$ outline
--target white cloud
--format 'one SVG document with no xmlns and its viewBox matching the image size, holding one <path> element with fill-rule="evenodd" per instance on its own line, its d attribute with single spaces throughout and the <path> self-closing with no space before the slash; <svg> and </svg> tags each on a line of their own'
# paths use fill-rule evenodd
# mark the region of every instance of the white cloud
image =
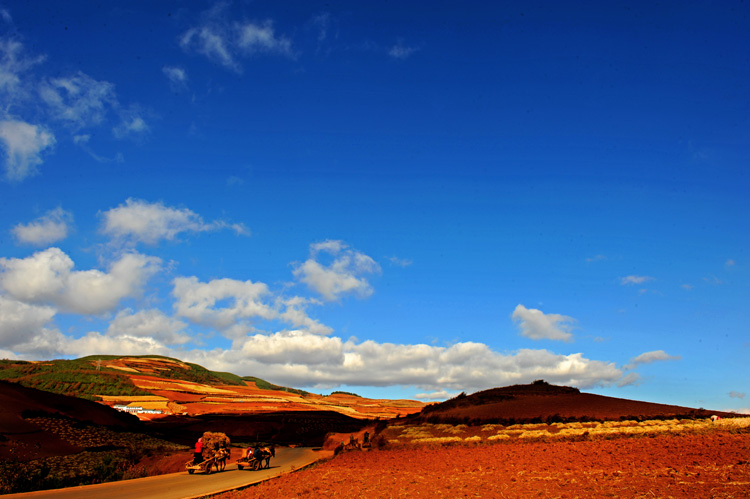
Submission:
<svg viewBox="0 0 750 499">
<path fill-rule="evenodd" d="M 241 338 L 254 329 L 259 322 L 278 321 L 313 335 L 329 335 L 333 330 L 307 315 L 306 307 L 312 304 L 317 306 L 319 302 L 299 297 L 284 298 L 273 294 L 265 283 L 227 279 L 217 279 L 202 283 L 195 277 L 177 277 L 173 282 L 174 308 L 176 315 L 187 319 L 196 324 L 212 327 L 222 332 L 226 337 Z"/>
<path fill-rule="evenodd" d="M 519 303 L 510 317 L 519 325 L 521 334 L 526 337 L 537 340 L 544 339 L 569 341 L 572 337 L 570 331 L 573 327 L 572 323 L 576 321 L 573 318 L 558 314 L 545 314 L 541 311 L 536 309 L 528 309 Z"/>
<path fill-rule="evenodd" d="M 320 305 L 320 302 L 299 297 L 293 297 L 277 300 L 279 310 L 283 310 L 277 315 L 280 320 L 296 328 L 303 328 L 310 333 L 322 335 L 327 335 L 333 332 L 332 328 L 322 324 L 318 321 L 309 317 L 306 311 L 306 307 L 311 304 Z"/>
<path fill-rule="evenodd" d="M 729 397 L 732 398 L 737 398 L 742 399 L 744 398 L 746 394 L 744 392 L 730 391 L 729 393 Z"/>
<path fill-rule="evenodd" d="M 210 60 L 235 71 L 240 71 L 241 67 L 235 60 L 231 52 L 230 43 L 228 39 L 229 34 L 220 27 L 206 26 L 191 28 L 184 33 L 180 39 L 180 46 L 186 51 L 194 51 L 205 56 Z"/>
<path fill-rule="evenodd" d="M 283 55 L 289 57 L 293 57 L 291 42 L 288 38 L 277 35 L 275 32 L 272 21 L 268 20 L 261 24 L 249 22 L 238 26 L 238 35 L 237 44 L 239 48 L 247 54 L 264 53 Z"/>
<path fill-rule="evenodd" d="M 177 319 L 169 317 L 159 310 L 155 309 L 143 310 L 135 312 L 130 309 L 120 310 L 109 326 L 106 335 L 113 338 L 151 338 L 169 345 L 182 344 L 189 342 L 190 338 L 184 331 L 187 324 Z"/>
<path fill-rule="evenodd" d="M 210 326 L 221 330 L 225 330 L 243 320 L 250 319 L 274 320 L 278 315 L 275 309 L 263 301 L 270 298 L 270 293 L 266 284 L 224 278 L 201 283 L 196 277 L 179 277 L 173 280 L 173 295 L 176 299 L 174 306 L 176 314 L 198 324 Z"/>
<path fill-rule="evenodd" d="M 181 48 L 187 52 L 195 52 L 224 67 L 236 72 L 242 72 L 242 67 L 238 59 L 244 56 L 250 56 L 259 54 L 278 55 L 290 58 L 295 58 L 291 40 L 285 36 L 277 34 L 273 25 L 273 21 L 269 20 L 259 23 L 245 21 L 239 22 L 230 21 L 226 4 L 218 4 L 204 14 L 201 25 L 190 28 L 183 33 L 179 40 Z"/>
<path fill-rule="evenodd" d="M 680 360 L 682 356 L 675 356 L 667 354 L 664 350 L 656 350 L 643 353 L 631 359 L 629 364 L 625 366 L 625 369 L 632 369 L 639 365 L 648 364 L 663 361 Z"/>
<path fill-rule="evenodd" d="M 107 354 L 114 355 L 152 355 L 175 356 L 174 351 L 152 337 L 145 337 L 124 335 L 116 336 L 103 335 L 97 332 L 90 332 L 84 336 L 76 339 L 66 338 L 58 340 L 56 347 L 60 353 L 67 356 L 78 357 Z"/>
<path fill-rule="evenodd" d="M 555 354 L 546 350 L 522 350 L 509 354 L 501 354 L 480 343 L 460 343 L 447 347 L 350 341 L 343 342 L 334 337 L 322 337 L 302 332 L 288 332 L 269 335 L 256 335 L 237 341 L 231 350 L 216 349 L 209 351 L 192 350 L 183 354 L 183 358 L 219 370 L 228 370 L 239 374 L 263 372 L 265 377 L 290 386 L 308 386 L 329 387 L 343 384 L 353 386 L 418 386 L 425 390 L 442 391 L 474 391 L 509 384 L 524 383 L 539 379 L 555 383 L 585 388 L 616 383 L 622 378 L 622 371 L 612 363 L 587 359 L 580 353 L 565 355 Z"/>
<path fill-rule="evenodd" d="M 106 273 L 98 270 L 74 271 L 72 260 L 58 248 L 49 248 L 24 259 L 8 258 L 0 258 L 0 287 L 18 301 L 36 304 L 51 304 L 72 312 L 84 314 L 99 314 L 113 309 L 122 299 L 139 295 L 148 278 L 160 269 L 160 259 L 135 253 L 127 253 L 110 265 L 110 269 Z"/>
<path fill-rule="evenodd" d="M 0 122 L 0 139 L 6 152 L 5 171 L 6 180 L 17 182 L 37 173 L 36 167 L 42 163 L 41 153 L 55 144 L 54 135 L 40 126 L 32 125 L 22 121 L 6 120 Z"/>
<path fill-rule="evenodd" d="M 177 90 L 187 88 L 188 76 L 186 72 L 183 68 L 174 66 L 166 66 L 162 68 L 162 71 L 169 81 L 171 86 L 173 90 Z"/>
<path fill-rule="evenodd" d="M 629 275 L 620 279 L 622 285 L 642 284 L 646 282 L 654 280 L 654 277 L 647 276 Z"/>
<path fill-rule="evenodd" d="M 408 58 L 420 49 L 418 47 L 408 46 L 403 43 L 403 41 L 399 41 L 398 43 L 390 48 L 388 53 L 392 58 L 397 59 L 404 60 Z"/>
<path fill-rule="evenodd" d="M 593 257 L 590 257 L 586 258 L 586 262 L 590 263 L 600 261 L 604 261 L 608 260 L 607 256 L 600 254 L 598 254 Z"/>
<path fill-rule="evenodd" d="M 293 271 L 295 277 L 329 301 L 334 301 L 346 294 L 355 294 L 361 297 L 366 297 L 372 294 L 373 290 L 370 284 L 362 275 L 381 272 L 380 266 L 371 257 L 350 248 L 341 241 L 333 240 L 328 240 L 321 243 L 315 243 L 310 246 L 310 258 L 302 264 L 297 264 Z M 329 258 L 330 264 L 320 263 L 317 258 Z"/>
<path fill-rule="evenodd" d="M 2 99 L 3 108 L 7 111 L 10 105 L 26 99 L 29 94 L 28 89 L 29 85 L 22 80 L 22 76 L 32 67 L 38 64 L 44 60 L 44 56 L 40 56 L 33 58 L 28 57 L 24 55 L 24 47 L 22 43 L 12 38 L 0 39 L 0 95 Z"/>
<path fill-rule="evenodd" d="M 47 306 L 39 306 L 31 305 L 0 295 L 0 348 L 12 348 L 25 342 L 29 337 L 38 333 L 52 320 L 56 313 L 54 308 Z"/>
<path fill-rule="evenodd" d="M 132 137 L 141 137 L 150 132 L 150 127 L 144 118 L 144 112 L 137 106 L 131 106 L 130 108 L 117 110 L 121 121 L 113 129 L 113 134 L 116 138 L 121 139 Z"/>
<path fill-rule="evenodd" d="M 412 260 L 399 258 L 395 256 L 393 256 L 388 258 L 388 259 L 391 263 L 391 265 L 401 267 L 407 267 L 413 264 Z"/>
<path fill-rule="evenodd" d="M 125 204 L 109 210 L 102 214 L 103 220 L 102 232 L 116 239 L 149 244 L 155 244 L 160 240 L 174 240 L 178 234 L 185 232 L 203 232 L 229 228 L 242 235 L 250 233 L 242 224 L 230 224 L 220 221 L 205 223 L 201 217 L 187 208 L 180 209 L 167 207 L 161 203 L 151 203 L 133 198 L 126 200 Z"/>
<path fill-rule="evenodd" d="M 21 243 L 40 246 L 50 244 L 65 239 L 68 234 L 69 226 L 72 222 L 72 215 L 60 207 L 51 210 L 44 215 L 27 224 L 18 224 L 11 230 L 17 241 Z"/>
<path fill-rule="evenodd" d="M 458 395 L 458 392 L 451 392 L 444 390 L 433 391 L 435 392 L 425 393 L 418 393 L 413 397 L 418 400 L 435 401 L 443 401 L 454 397 Z"/>
<path fill-rule="evenodd" d="M 76 130 L 85 127 L 99 124 L 103 122 L 109 109 L 118 106 L 113 84 L 105 81 L 98 81 L 79 71 L 74 76 L 54 78 L 46 81 L 40 85 L 39 93 L 45 103 L 49 106 L 54 118 L 63 121 Z"/>
</svg>

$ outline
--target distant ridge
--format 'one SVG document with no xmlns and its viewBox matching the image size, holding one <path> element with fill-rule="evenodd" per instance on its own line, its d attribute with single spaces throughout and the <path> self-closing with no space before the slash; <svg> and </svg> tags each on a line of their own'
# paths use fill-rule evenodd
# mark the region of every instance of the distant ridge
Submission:
<svg viewBox="0 0 750 499">
<path fill-rule="evenodd" d="M 82 398 L 113 407 L 127 408 L 141 420 L 149 420 L 172 416 L 195 416 L 207 414 L 242 415 L 282 412 L 311 411 L 332 411 L 360 419 L 386 419 L 418 412 L 424 406 L 423 402 L 411 400 L 369 399 L 347 392 L 333 392 L 327 396 L 274 384 L 260 378 L 210 370 L 202 366 L 168 357 L 143 355 L 131 356 L 93 355 L 79 359 L 39 361 L 0 360 L 0 378 L 9 381 L 48 392 Z"/>
<path fill-rule="evenodd" d="M 409 420 L 437 423 L 500 424 L 567 422 L 576 421 L 595 421 L 633 419 L 704 418 L 713 415 L 732 416 L 730 413 L 624 399 L 584 393 L 573 387 L 552 385 L 542 380 L 530 384 L 509 386 L 490 389 L 467 395 L 463 393 L 453 399 L 424 407 L 420 413 L 410 416 Z"/>
</svg>

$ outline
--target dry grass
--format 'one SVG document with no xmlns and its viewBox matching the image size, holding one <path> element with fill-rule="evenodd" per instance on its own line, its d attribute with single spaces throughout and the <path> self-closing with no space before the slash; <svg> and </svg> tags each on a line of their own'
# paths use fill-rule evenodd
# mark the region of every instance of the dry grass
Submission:
<svg viewBox="0 0 750 499">
<path fill-rule="evenodd" d="M 508 426 L 487 424 L 480 427 L 472 427 L 465 425 L 430 424 L 426 423 L 413 426 L 389 426 L 380 434 L 389 448 L 410 448 L 422 446 L 468 443 L 474 443 L 522 440 L 529 441 L 543 440 L 590 439 L 604 439 L 625 436 L 652 436 L 662 434 L 698 434 L 716 431 L 750 431 L 750 417 L 720 419 L 714 422 L 709 419 L 682 419 L 637 421 L 633 420 L 580 423 L 520 424 Z"/>
</svg>

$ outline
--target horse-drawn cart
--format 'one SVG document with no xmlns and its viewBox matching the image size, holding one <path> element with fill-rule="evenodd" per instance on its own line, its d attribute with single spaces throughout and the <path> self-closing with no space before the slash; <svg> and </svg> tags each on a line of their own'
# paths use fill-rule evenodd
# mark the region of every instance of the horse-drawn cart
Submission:
<svg viewBox="0 0 750 499">
<path fill-rule="evenodd" d="M 262 460 L 253 458 L 241 457 L 236 463 L 239 470 L 246 468 L 256 471 L 262 467 Z"/>
<path fill-rule="evenodd" d="M 255 471 L 264 468 L 264 460 L 265 462 L 265 468 L 270 468 L 270 461 L 271 457 L 275 457 L 275 450 L 273 446 L 269 447 L 257 448 L 251 452 L 251 455 L 244 454 L 236 463 L 239 470 L 243 470 L 245 468 Z"/>
<path fill-rule="evenodd" d="M 199 463 L 195 464 L 193 460 L 188 461 L 186 464 L 186 468 L 189 474 L 192 474 L 197 471 L 209 474 L 212 472 L 212 467 L 215 467 L 217 472 L 219 471 L 223 471 L 226 465 L 226 462 L 229 456 L 229 452 L 224 449 L 221 449 L 205 460 Z"/>
<path fill-rule="evenodd" d="M 205 432 L 202 437 L 202 452 L 200 456 L 196 455 L 193 460 L 187 461 L 185 465 L 189 474 L 199 471 L 208 474 L 212 473 L 212 468 L 215 467 L 217 472 L 225 469 L 227 461 L 230 455 L 229 447 L 230 441 L 228 437 L 223 433 Z M 198 463 L 196 457 L 200 457 L 203 460 Z"/>
</svg>

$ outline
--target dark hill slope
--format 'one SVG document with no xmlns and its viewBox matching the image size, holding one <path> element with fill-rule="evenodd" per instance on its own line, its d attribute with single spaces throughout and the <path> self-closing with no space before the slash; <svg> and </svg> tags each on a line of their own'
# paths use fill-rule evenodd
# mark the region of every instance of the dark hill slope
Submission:
<svg viewBox="0 0 750 499">
<path fill-rule="evenodd" d="M 497 423 L 503 424 L 566 421 L 684 418 L 707 417 L 713 414 L 729 415 L 721 412 L 623 399 L 591 394 L 582 393 L 576 388 L 552 385 L 537 380 L 534 384 L 509 386 L 482 391 L 469 395 L 462 394 L 455 398 L 442 403 L 426 406 L 419 414 L 412 416 L 410 420 L 431 422 L 484 424 Z"/>
<path fill-rule="evenodd" d="M 120 430 L 137 431 L 141 428 L 141 424 L 135 416 L 117 411 L 97 403 L 74 397 L 65 396 L 25 387 L 15 383 L 0 381 L 0 458 L 12 457 L 19 459 L 68 454 L 82 450 L 43 429 L 23 418 L 38 415 L 65 417 L 82 423 L 87 422 Z"/>
</svg>

